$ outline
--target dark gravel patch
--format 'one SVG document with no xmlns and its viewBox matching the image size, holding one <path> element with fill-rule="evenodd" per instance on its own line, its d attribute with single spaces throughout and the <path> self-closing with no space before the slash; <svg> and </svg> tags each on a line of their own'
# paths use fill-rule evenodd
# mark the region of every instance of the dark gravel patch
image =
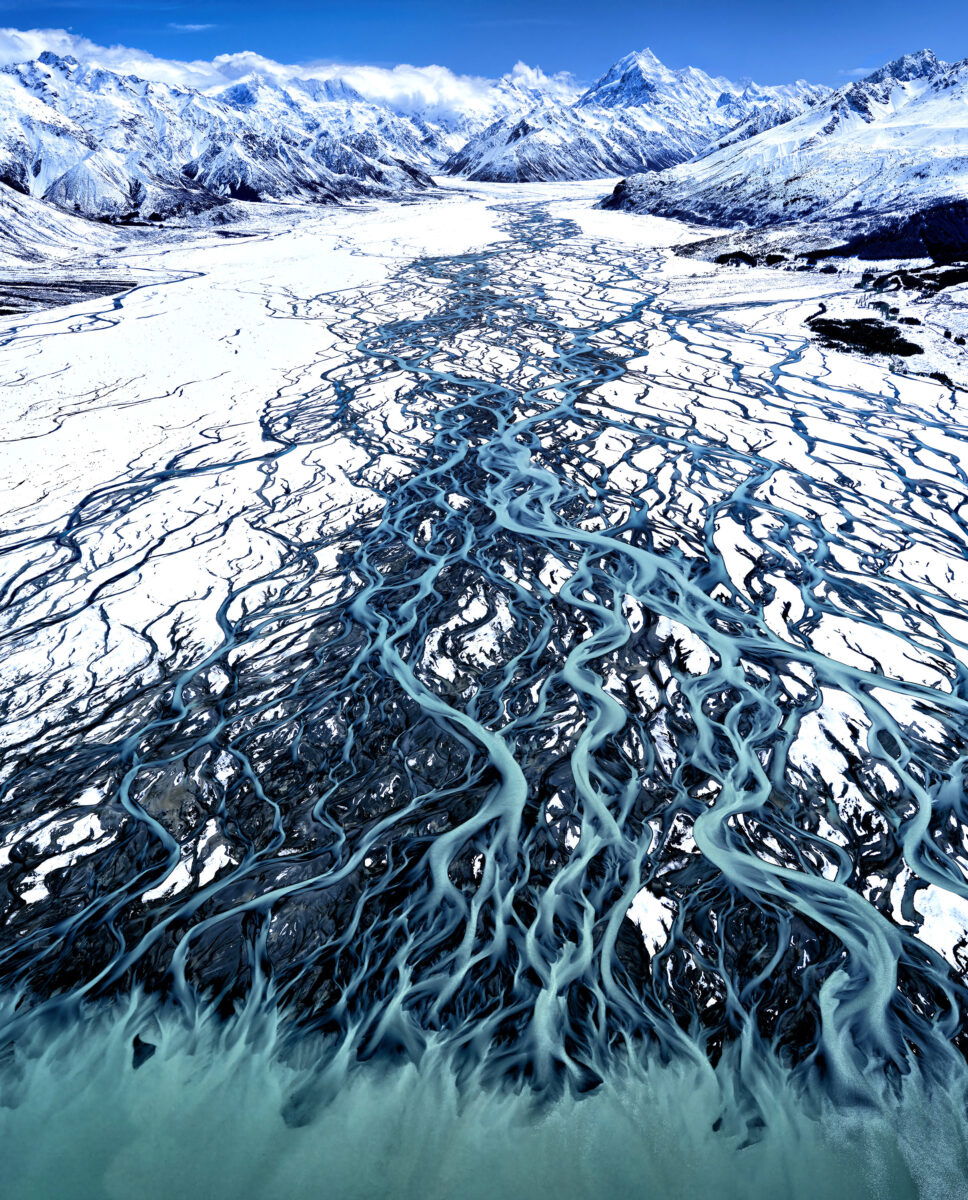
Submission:
<svg viewBox="0 0 968 1200">
<path fill-rule="evenodd" d="M 16 279 L 0 279 L 0 315 L 17 314 L 74 303 L 93 298 L 116 295 L 129 290 L 136 286 L 133 280 L 114 278 L 59 280 L 51 278 L 22 276 Z"/>
<path fill-rule="evenodd" d="M 811 329 L 818 334 L 826 345 L 836 349 L 860 350 L 864 353 L 909 356 L 922 353 L 922 347 L 906 339 L 895 327 L 874 319 L 837 319 L 816 317 L 808 322 Z"/>
</svg>

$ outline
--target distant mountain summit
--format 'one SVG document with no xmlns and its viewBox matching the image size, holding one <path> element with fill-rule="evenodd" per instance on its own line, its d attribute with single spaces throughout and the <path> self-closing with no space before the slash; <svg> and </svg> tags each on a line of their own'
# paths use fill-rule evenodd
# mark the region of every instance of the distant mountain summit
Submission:
<svg viewBox="0 0 968 1200">
<path fill-rule="evenodd" d="M 759 226 L 791 221 L 846 220 L 878 224 L 888 214 L 900 229 L 907 215 L 937 209 L 930 221 L 938 228 L 932 236 L 922 220 L 920 237 L 953 236 L 956 224 L 964 227 L 959 237 L 968 244 L 968 69 L 968 59 L 952 65 L 940 60 L 928 49 L 896 59 L 860 80 L 847 84 L 807 110 L 762 130 L 749 123 L 738 141 L 727 136 L 706 153 L 671 170 L 636 174 L 620 184 L 608 205 L 717 224 Z M 907 248 L 909 253 L 918 251 L 915 237 Z"/>
<path fill-rule="evenodd" d="M 471 90 L 465 110 L 422 111 L 415 104 L 405 112 L 368 100 L 343 79 L 303 79 L 251 73 L 208 93 L 118 73 L 46 51 L 34 59 L 0 69 L 0 184 L 78 215 L 110 221 L 156 220 L 196 214 L 232 200 L 308 200 L 334 203 L 356 197 L 404 195 L 431 185 L 430 174 L 471 137 L 498 118 L 514 117 L 543 104 L 572 104 L 579 92 L 566 76 L 550 77 L 521 64 L 494 84 Z"/>
<path fill-rule="evenodd" d="M 526 114 L 501 119 L 473 138 L 444 165 L 445 171 L 478 180 L 505 181 L 597 178 L 634 171 L 668 168 L 706 150 L 715 140 L 758 117 L 758 128 L 798 114 L 828 95 L 828 89 L 801 82 L 781 87 L 763 87 L 747 82 L 737 84 L 691 67 L 673 70 L 665 66 L 650 49 L 624 56 L 571 105 L 539 105 Z"/>
<path fill-rule="evenodd" d="M 910 82 L 919 79 L 928 79 L 932 78 L 947 68 L 948 64 L 938 59 L 932 50 L 924 49 L 920 51 L 902 56 L 866 76 L 862 82 L 868 86 L 891 82 Z M 861 85 L 848 85 L 848 89 Z"/>
<path fill-rule="evenodd" d="M 616 62 L 578 101 L 579 106 L 611 108 L 618 107 L 624 108 L 652 104 L 663 87 L 675 86 L 681 74 L 668 69 L 649 48 L 639 52 L 632 52 Z M 695 72 L 704 80 L 708 78 L 701 72 Z"/>
<path fill-rule="evenodd" d="M 626 176 L 608 204 L 724 225 L 852 219 L 892 212 L 900 219 L 933 206 L 968 205 L 968 62 L 945 64 L 928 49 L 908 54 L 835 91 L 800 81 L 778 87 L 714 77 L 694 67 L 670 69 L 649 49 L 624 56 L 584 90 L 567 75 L 550 76 L 520 63 L 500 80 L 461 89 L 455 98 L 432 93 L 399 98 L 396 107 L 367 98 L 342 78 L 290 78 L 272 65 L 207 91 L 147 80 L 46 51 L 35 58 L 0 69 L 0 185 L 78 216 L 116 222 L 157 220 L 198 214 L 233 201 L 300 200 L 333 203 L 359 197 L 403 197 L 430 186 L 435 171 L 490 181 L 565 180 Z M 957 207 L 938 220 L 961 222 Z"/>
<path fill-rule="evenodd" d="M 45 199 L 72 213 L 111 220 L 156 219 L 199 212 L 230 199 L 306 199 L 336 201 L 359 195 L 392 195 L 427 186 L 425 132 L 406 120 L 368 103 L 340 82 L 295 81 L 291 89 L 253 75 L 214 96 L 80 64 L 75 58 L 44 52 L 35 60 L 0 69 L 0 181 L 21 193 Z"/>
</svg>

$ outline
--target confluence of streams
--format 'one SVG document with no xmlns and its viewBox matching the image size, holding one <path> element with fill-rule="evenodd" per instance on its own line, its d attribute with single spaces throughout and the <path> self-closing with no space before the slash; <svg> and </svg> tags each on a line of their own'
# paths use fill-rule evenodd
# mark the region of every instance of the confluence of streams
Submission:
<svg viewBox="0 0 968 1200">
<path fill-rule="evenodd" d="M 880 394 L 841 382 L 803 338 L 750 333 L 715 312 L 666 310 L 647 254 L 594 241 L 532 203 L 502 209 L 510 240 L 473 255 L 418 260 L 381 286 L 278 307 L 276 318 L 318 316 L 340 341 L 312 370 L 297 369 L 262 412 L 263 444 L 254 458 L 220 460 L 218 435 L 164 462 L 100 482 L 54 529 L 5 531 L 2 641 L 16 678 L 4 692 L 2 969 L 7 991 L 19 997 L 4 1038 L 43 1016 L 74 1016 L 136 990 L 187 1014 L 269 1008 L 284 1015 L 289 1039 L 321 1033 L 340 1062 L 444 1050 L 464 1077 L 587 1090 L 629 1055 L 716 1057 L 740 1044 L 846 1089 L 863 1070 L 944 1074 L 968 1046 L 964 942 L 946 955 L 921 938 L 923 895 L 966 898 L 966 439 L 952 392 L 920 383 L 915 406 L 886 372 Z M 87 670 L 99 650 L 80 630 L 110 630 L 115 597 L 136 593 L 146 564 L 217 545 L 231 522 L 211 505 L 173 524 L 169 496 L 202 480 L 273 549 L 254 567 L 242 548 L 217 607 L 217 639 L 202 645 L 171 605 L 164 645 L 156 618 L 136 631 L 143 653 L 112 675 Z M 258 482 L 233 494 L 224 481 L 246 468 Z"/>
</svg>

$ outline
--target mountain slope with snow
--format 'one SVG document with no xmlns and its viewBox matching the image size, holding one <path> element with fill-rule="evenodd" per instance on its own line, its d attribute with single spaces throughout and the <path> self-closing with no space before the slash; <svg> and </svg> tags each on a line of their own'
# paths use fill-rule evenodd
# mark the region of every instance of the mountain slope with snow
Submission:
<svg viewBox="0 0 968 1200">
<path fill-rule="evenodd" d="M 0 260 L 5 271 L 14 266 L 44 265 L 61 260 L 77 263 L 79 247 L 83 247 L 82 259 L 108 251 L 118 239 L 118 231 L 63 212 L 54 206 L 0 184 Z"/>
<path fill-rule="evenodd" d="M 569 75 L 550 76 L 519 62 L 512 70 L 483 88 L 465 92 L 446 105 L 440 102 L 422 103 L 416 97 L 387 102 L 392 111 L 410 120 L 428 132 L 434 141 L 436 155 L 438 148 L 443 151 L 433 162 L 440 168 L 448 158 L 457 152 L 471 139 L 477 137 L 496 122 L 507 121 L 515 122 L 528 113 L 545 108 L 555 110 L 569 107 L 577 101 L 583 91 Z"/>
<path fill-rule="evenodd" d="M 367 102 L 344 85 L 295 80 L 290 90 L 254 75 L 216 96 L 79 64 L 75 59 L 44 53 L 36 60 L 0 70 L 0 180 L 15 189 L 84 216 L 121 220 L 197 212 L 230 199 L 319 199 L 331 201 L 358 195 L 392 195 L 429 185 L 427 135 L 412 122 Z"/>
<path fill-rule="evenodd" d="M 695 156 L 737 127 L 758 119 L 762 124 L 790 118 L 826 96 L 826 89 L 800 82 L 782 87 L 766 87 L 711 77 L 696 68 L 669 69 L 648 49 L 622 58 L 571 106 L 538 106 L 524 117 L 512 116 L 496 121 L 444 164 L 446 172 L 484 181 L 515 181 L 595 178 L 645 169 L 665 169 Z"/>
<path fill-rule="evenodd" d="M 889 215 L 898 218 L 930 208 L 968 200 L 968 59 L 953 65 L 939 61 L 931 51 L 903 56 L 859 81 L 843 87 L 814 108 L 780 124 L 735 142 L 727 138 L 719 148 L 668 171 L 634 175 L 621 183 L 605 205 L 719 224 L 758 226 L 792 221 L 845 220 L 862 223 Z"/>
<path fill-rule="evenodd" d="M 545 104 L 572 104 L 580 93 L 568 76 L 547 76 L 520 63 L 500 80 L 463 88 L 458 103 L 416 95 L 398 97 L 396 105 L 374 102 L 342 79 L 283 77 L 277 64 L 236 77 L 231 83 L 202 90 L 169 82 L 154 82 L 45 50 L 34 59 L 0 69 L 0 181 L 16 191 L 47 200 L 71 213 L 113 221 L 155 219 L 194 214 L 232 199 L 341 200 L 357 196 L 393 196 L 431 185 L 430 174 L 471 137 L 497 119 L 510 118 Z"/>
</svg>

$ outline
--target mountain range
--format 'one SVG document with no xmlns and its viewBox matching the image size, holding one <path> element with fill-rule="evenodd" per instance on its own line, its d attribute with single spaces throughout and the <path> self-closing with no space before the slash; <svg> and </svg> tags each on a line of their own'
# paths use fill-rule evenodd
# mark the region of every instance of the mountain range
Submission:
<svg viewBox="0 0 968 1200">
<path fill-rule="evenodd" d="M 423 169 L 434 133 L 371 104 L 339 83 L 295 80 L 289 89 L 253 76 L 214 96 L 83 65 L 73 58 L 44 53 L 36 60 L 0 70 L 0 179 L 8 186 L 84 216 L 115 220 L 152 219 L 197 212 L 229 199 L 287 198 L 332 201 L 359 195 L 395 194 L 432 184 Z"/>
<path fill-rule="evenodd" d="M 740 84 L 712 77 L 693 67 L 671 71 L 648 49 L 622 58 L 572 105 L 544 105 L 525 115 L 506 115 L 473 138 L 444 165 L 446 172 L 484 181 L 523 181 L 587 179 L 644 170 L 659 170 L 686 161 L 739 128 L 765 128 L 804 112 L 827 95 L 828 89 L 800 81 L 788 86 L 762 87 L 748 81 Z"/>
<path fill-rule="evenodd" d="M 950 65 L 926 50 L 904 56 L 838 90 L 791 119 L 762 130 L 742 127 L 708 150 L 670 170 L 636 174 L 621 182 L 604 205 L 724 226 L 764 227 L 784 223 L 833 222 L 852 232 L 858 251 L 871 246 L 870 230 L 893 229 L 895 257 L 942 253 L 945 239 L 955 248 L 968 242 L 968 59 Z"/>
<path fill-rule="evenodd" d="M 927 50 L 905 56 L 835 91 L 801 81 L 781 86 L 735 83 L 691 67 L 672 70 L 648 50 L 625 56 L 588 88 L 522 66 L 469 95 L 463 107 L 404 106 L 367 98 L 341 78 L 301 78 L 254 72 L 207 89 L 150 80 L 50 52 L 0 69 L 0 216 L 7 238 L 24 209 L 15 195 L 65 213 L 108 222 L 143 222 L 221 213 L 230 201 L 306 201 L 336 203 L 359 198 L 408 196 L 433 186 L 434 175 L 448 174 L 495 182 L 625 177 L 604 205 L 719 225 L 759 227 L 785 222 L 839 222 L 859 237 L 892 221 L 912 253 L 932 238 L 964 243 L 968 222 L 968 60 L 945 64 Z"/>
<path fill-rule="evenodd" d="M 0 183 L 76 214 L 112 221 L 158 220 L 197 213 L 232 200 L 286 199 L 331 202 L 363 196 L 399 196 L 430 186 L 432 172 L 502 180 L 593 178 L 680 163 L 739 127 L 768 124 L 802 111 L 825 96 L 826 90 L 803 83 L 774 88 L 715 79 L 694 68 L 670 71 L 649 51 L 626 56 L 587 90 L 521 68 L 497 81 L 463 111 L 446 113 L 403 111 L 367 99 L 341 79 L 288 78 L 252 73 L 224 87 L 204 91 L 119 73 L 47 51 L 36 58 L 0 69 Z"/>
</svg>

